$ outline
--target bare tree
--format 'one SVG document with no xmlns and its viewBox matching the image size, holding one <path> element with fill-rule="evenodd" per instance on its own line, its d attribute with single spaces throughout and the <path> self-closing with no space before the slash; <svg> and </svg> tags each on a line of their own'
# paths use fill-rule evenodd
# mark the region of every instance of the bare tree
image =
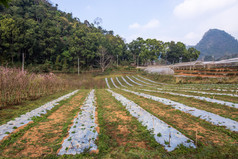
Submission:
<svg viewBox="0 0 238 159">
<path fill-rule="evenodd" d="M 99 48 L 98 54 L 99 52 L 99 58 L 98 62 L 101 68 L 102 72 L 104 72 L 107 67 L 111 65 L 109 64 L 111 64 L 113 60 L 113 56 L 108 53 L 107 49 L 101 46 Z"/>
<path fill-rule="evenodd" d="M 102 18 L 98 17 L 96 19 L 95 17 L 94 23 L 95 25 L 100 26 L 102 23 Z"/>
</svg>

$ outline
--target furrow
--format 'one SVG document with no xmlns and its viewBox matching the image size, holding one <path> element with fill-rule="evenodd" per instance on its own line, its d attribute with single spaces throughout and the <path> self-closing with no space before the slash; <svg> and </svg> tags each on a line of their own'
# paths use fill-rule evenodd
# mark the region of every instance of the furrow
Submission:
<svg viewBox="0 0 238 159">
<path fill-rule="evenodd" d="M 227 96 L 238 97 L 238 95 L 234 94 L 218 93 L 212 93 L 208 92 L 194 91 L 184 91 L 186 92 L 190 92 L 202 94 L 215 95 L 220 95 Z"/>
<path fill-rule="evenodd" d="M 196 96 L 183 94 L 170 92 L 158 91 L 153 91 L 156 92 L 165 93 L 173 95 L 181 96 L 185 97 L 189 97 L 197 99 L 202 100 L 213 103 L 215 103 L 231 107 L 236 108 L 238 108 L 238 104 L 230 102 L 228 102 L 220 100 L 208 98 L 206 97 Z M 145 91 L 152 91 L 154 90 L 150 90 L 142 89 Z"/>
<path fill-rule="evenodd" d="M 132 116 L 137 118 L 142 124 L 143 125 L 147 127 L 147 129 L 152 131 L 155 139 L 157 142 L 164 146 L 166 150 L 171 151 L 172 151 L 178 146 L 182 144 L 183 145 L 187 147 L 191 147 L 196 148 L 196 147 L 192 141 L 177 130 L 167 124 L 153 115 L 149 113 L 138 105 L 133 102 L 134 101 L 129 100 L 123 96 L 108 89 L 108 91 L 112 93 L 112 97 L 113 96 L 125 106 Z"/>
<path fill-rule="evenodd" d="M 203 110 L 201 110 L 191 107 L 185 105 L 168 99 L 150 95 L 148 94 L 136 92 L 129 90 L 125 89 L 121 89 L 127 92 L 129 92 L 152 100 L 157 101 L 166 105 L 172 106 L 174 108 L 183 112 L 188 113 L 196 117 L 198 117 L 207 121 L 215 125 L 221 126 L 225 126 L 228 129 L 232 131 L 238 131 L 238 122 L 235 121 L 230 119 L 226 118 L 220 116 Z"/>
<path fill-rule="evenodd" d="M 16 129 L 27 124 L 32 121 L 33 116 L 34 117 L 41 116 L 43 114 L 45 114 L 50 110 L 57 105 L 58 105 L 58 101 L 59 102 L 66 99 L 75 94 L 79 91 L 77 90 L 76 90 L 72 92 L 63 96 L 59 97 L 59 98 L 45 104 L 36 109 L 33 110 L 12 120 L 5 124 L 0 126 L 0 141 L 5 137 L 9 135 L 11 133 Z"/>
<path fill-rule="evenodd" d="M 114 82 L 114 81 L 111 77 L 111 81 L 113 85 L 117 88 L 119 88 Z"/>
<path fill-rule="evenodd" d="M 142 84 L 138 83 L 133 80 L 128 76 L 126 76 L 129 80 L 137 85 L 142 86 L 144 86 Z"/>
<path fill-rule="evenodd" d="M 149 83 L 137 78 L 138 77 L 133 76 L 132 77 L 141 82 L 148 85 L 155 85 L 150 83 Z"/>
<path fill-rule="evenodd" d="M 119 80 L 117 76 L 116 79 L 121 86 L 127 88 L 127 87 L 122 84 Z"/>
<path fill-rule="evenodd" d="M 124 77 L 122 75 L 121 77 L 126 84 L 130 86 L 134 86 L 132 84 L 128 83 Z"/>
<path fill-rule="evenodd" d="M 157 84 L 167 85 L 167 84 L 156 82 L 152 80 L 145 78 L 139 75 L 136 75 L 139 77 L 150 82 Z"/>
</svg>

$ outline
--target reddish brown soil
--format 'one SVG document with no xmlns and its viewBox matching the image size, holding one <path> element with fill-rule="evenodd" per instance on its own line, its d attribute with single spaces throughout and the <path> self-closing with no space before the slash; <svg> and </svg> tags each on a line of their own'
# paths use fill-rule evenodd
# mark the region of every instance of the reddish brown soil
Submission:
<svg viewBox="0 0 238 159">
<path fill-rule="evenodd" d="M 132 133 L 137 133 L 131 131 L 136 131 L 137 127 L 136 125 L 131 125 L 132 117 L 133 116 L 127 115 L 126 111 L 121 109 L 118 105 L 113 99 L 113 97 L 111 97 L 109 93 L 105 92 L 101 92 L 100 94 L 104 100 L 105 102 L 103 106 L 102 105 L 102 109 L 104 109 L 106 113 L 104 115 L 104 120 L 106 120 L 108 124 L 107 126 L 107 130 L 110 134 L 114 140 L 116 140 L 119 146 L 124 146 L 130 144 L 130 147 L 137 147 L 145 149 L 151 149 L 148 145 L 146 141 L 140 140 L 142 141 L 138 141 L 138 139 L 134 138 L 134 135 L 129 137 L 128 135 L 130 135 Z M 117 123 L 117 126 L 114 126 L 114 124 L 111 125 L 111 123 Z"/>
<path fill-rule="evenodd" d="M 75 109 L 79 109 L 82 103 L 81 99 L 85 96 L 85 92 L 80 92 L 79 94 L 72 98 L 70 102 L 63 105 L 49 116 L 47 121 L 43 122 L 40 122 L 37 126 L 33 127 L 25 132 L 25 133 L 21 138 L 17 140 L 17 142 L 11 145 L 6 149 L 4 151 L 3 155 L 6 157 L 19 157 L 19 158 L 24 156 L 31 157 L 42 157 L 48 154 L 52 154 L 53 150 L 49 143 L 54 143 L 57 139 L 61 138 L 62 132 L 62 128 L 64 124 L 67 121 L 65 120 L 71 116 L 72 116 L 71 111 Z"/>
<path fill-rule="evenodd" d="M 220 75 L 202 75 L 196 74 L 192 74 L 191 74 L 180 73 L 175 75 L 179 75 L 186 76 L 199 77 L 216 77 L 217 78 L 222 77 L 226 77 L 228 76 Z"/>
<path fill-rule="evenodd" d="M 210 142 L 218 144 L 222 144 L 228 141 L 232 140 L 229 136 L 224 133 L 223 133 L 209 129 L 205 127 L 199 122 L 191 119 L 195 117 L 188 114 L 185 117 L 184 113 L 177 113 L 176 110 L 170 107 L 164 105 L 158 102 L 152 101 L 148 99 L 134 95 L 120 91 L 120 95 L 121 94 L 130 99 L 137 102 L 141 107 L 149 110 L 156 114 L 158 117 L 166 122 L 176 126 L 176 129 L 181 130 L 182 130 L 188 134 L 195 141 L 196 136 L 195 138 L 196 131 L 198 131 L 198 137 L 197 135 L 198 140 L 206 144 Z M 134 100 L 137 99 L 139 100 Z"/>
</svg>

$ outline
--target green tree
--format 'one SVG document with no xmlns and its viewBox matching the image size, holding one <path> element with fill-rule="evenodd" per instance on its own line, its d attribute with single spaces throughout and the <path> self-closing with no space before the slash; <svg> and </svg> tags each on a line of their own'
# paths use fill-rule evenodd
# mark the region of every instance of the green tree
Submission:
<svg viewBox="0 0 238 159">
<path fill-rule="evenodd" d="M 200 54 L 200 51 L 199 51 L 192 47 L 193 48 L 189 48 L 188 50 L 188 54 L 187 61 L 193 61 L 197 60 Z"/>
<path fill-rule="evenodd" d="M 55 62 L 55 68 L 56 70 L 60 70 L 62 66 L 61 67 L 60 59 L 60 55 L 58 55 Z"/>
<path fill-rule="evenodd" d="M 0 21 L 0 37 L 1 35 L 0 43 L 1 41 L 0 45 L 2 48 L 2 52 L 3 59 L 7 59 L 5 60 L 11 59 L 13 65 L 14 61 L 14 57 L 17 55 L 16 53 L 18 49 L 17 44 L 17 43 L 19 40 L 20 30 L 17 25 L 17 23 L 14 19 L 5 17 Z"/>
<path fill-rule="evenodd" d="M 6 7 L 10 6 L 8 4 L 10 0 L 0 0 L 0 4 L 2 4 Z"/>
<path fill-rule="evenodd" d="M 143 49 L 144 45 L 144 39 L 140 37 L 136 38 L 138 39 L 132 41 L 132 42 L 128 44 L 128 46 L 133 56 L 134 64 L 135 66 L 136 64 L 139 65 L 139 56 L 141 52 L 144 48 Z"/>
</svg>

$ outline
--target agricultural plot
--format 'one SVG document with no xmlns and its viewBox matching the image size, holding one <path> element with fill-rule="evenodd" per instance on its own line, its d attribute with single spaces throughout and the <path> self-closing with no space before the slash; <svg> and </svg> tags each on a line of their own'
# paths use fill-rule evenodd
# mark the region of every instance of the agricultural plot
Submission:
<svg viewBox="0 0 238 159">
<path fill-rule="evenodd" d="M 176 102 L 173 101 L 168 99 L 158 97 L 143 93 L 136 92 L 124 89 L 122 90 L 135 94 L 139 96 L 143 96 L 143 97 L 151 99 L 162 103 L 166 105 L 169 105 L 173 107 L 178 110 L 188 113 L 192 115 L 200 118 L 212 123 L 216 125 L 223 126 L 224 126 L 229 129 L 233 131 L 234 131 L 238 132 L 238 122 L 230 120 L 231 119 L 226 119 L 215 114 L 211 113 L 201 110 L 195 108 L 189 107 L 183 104 Z"/>
<path fill-rule="evenodd" d="M 234 157 L 237 150 L 238 128 L 238 103 L 236 91 L 238 86 L 234 85 L 211 85 L 207 89 L 205 85 L 181 85 L 163 84 L 150 79 L 141 75 L 128 75 L 126 76 L 108 76 L 104 79 L 108 89 L 83 90 L 78 90 L 59 98 L 23 115 L 18 118 L 0 126 L 0 156 L 7 157 L 45 157 L 60 156 L 64 158 L 75 156 L 80 157 L 111 158 L 161 158 L 159 157 L 185 158 L 223 157 L 225 156 Z M 216 154 L 220 150 L 222 154 Z"/>
<path fill-rule="evenodd" d="M 201 100 L 204 100 L 210 102 L 219 104 L 231 107 L 238 108 L 238 104 L 230 102 L 223 101 L 209 98 L 197 96 L 192 95 L 188 95 L 179 93 L 167 92 L 157 91 L 153 91 L 156 92 L 166 93 L 168 94 L 180 96 L 189 97 Z M 142 90 L 151 92 L 152 91 L 154 90 L 150 90 L 142 89 Z"/>
<path fill-rule="evenodd" d="M 9 122 L 5 124 L 0 126 L 0 141 L 5 137 L 9 135 L 11 133 L 16 129 L 29 123 L 30 122 L 32 122 L 32 118 L 34 117 L 41 116 L 43 114 L 45 114 L 50 110 L 61 101 L 68 98 L 78 92 L 78 90 L 77 90 L 73 92 L 63 96 L 57 99 L 47 103 L 36 109 L 32 111 L 20 116 L 20 117 L 13 119 L 15 120 L 9 121 Z"/>
<path fill-rule="evenodd" d="M 155 117 L 133 102 L 129 100 L 121 95 L 110 90 L 107 90 L 112 93 L 112 97 L 113 96 L 124 105 L 131 115 L 137 118 L 143 125 L 147 127 L 147 129 L 151 130 L 153 134 L 156 141 L 165 147 L 166 150 L 170 151 L 174 150 L 177 146 L 181 144 L 187 147 L 196 147 L 193 142 L 178 131 L 162 121 Z"/>
</svg>

